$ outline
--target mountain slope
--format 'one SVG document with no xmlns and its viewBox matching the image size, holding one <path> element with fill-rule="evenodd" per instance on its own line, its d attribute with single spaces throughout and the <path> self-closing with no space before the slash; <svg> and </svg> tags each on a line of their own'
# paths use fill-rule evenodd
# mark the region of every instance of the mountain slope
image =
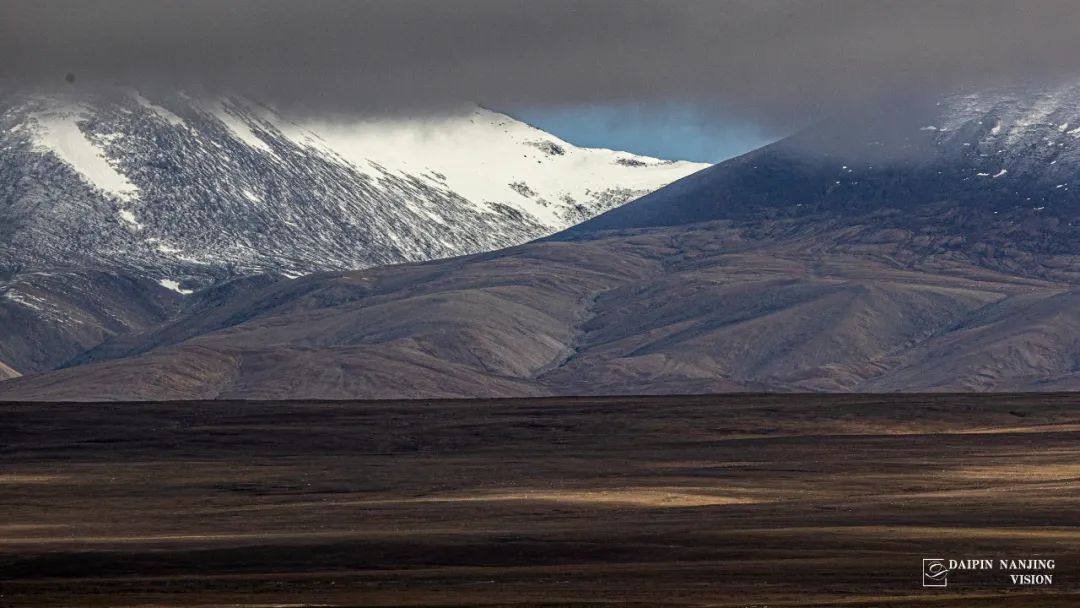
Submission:
<svg viewBox="0 0 1080 608">
<path fill-rule="evenodd" d="M 24 373 L 34 373 L 54 368 L 109 338 L 156 326 L 174 316 L 181 308 L 181 295 L 150 279 L 95 270 L 58 270 L 24 273 L 0 285 L 0 360 Z"/>
<path fill-rule="evenodd" d="M 663 161 L 606 150 L 581 149 L 499 113 L 475 107 L 449 117 L 332 123 L 287 118 L 251 100 L 179 94 L 152 98 L 128 90 L 51 97 L 10 95 L 0 101 L 0 163 L 6 170 L 0 178 L 0 268 L 12 272 L 79 266 L 133 270 L 181 291 L 208 285 L 224 277 L 270 272 L 292 275 L 453 256 L 517 244 L 562 229 L 703 167 L 699 164 Z"/>
<path fill-rule="evenodd" d="M 741 390 L 1035 390 L 1076 386 L 1074 353 L 1080 353 L 1079 310 L 1074 305 L 1080 286 L 985 269 L 976 260 L 933 255 L 930 246 L 918 262 L 901 262 L 887 255 L 898 242 L 868 251 L 862 243 L 843 244 L 840 232 L 813 229 L 776 239 L 747 239 L 746 230 L 726 224 L 707 224 L 567 243 L 547 242 L 445 261 L 322 275 L 275 283 L 93 352 L 87 364 L 3 383 L 0 399 L 370 398 L 701 392 Z M 1032 345 L 1046 345 L 1045 355 Z"/>
</svg>

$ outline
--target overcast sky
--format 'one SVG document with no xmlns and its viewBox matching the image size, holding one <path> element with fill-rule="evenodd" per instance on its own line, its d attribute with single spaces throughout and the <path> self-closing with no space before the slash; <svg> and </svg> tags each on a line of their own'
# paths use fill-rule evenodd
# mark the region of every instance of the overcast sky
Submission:
<svg viewBox="0 0 1080 608">
<path fill-rule="evenodd" d="M 389 0 L 369 2 L 341 0 L 0 0 L 0 79 L 25 85 L 62 86 L 66 74 L 75 73 L 79 87 L 105 84 L 226 89 L 250 94 L 282 107 L 326 115 L 400 111 L 431 112 L 468 99 L 545 119 L 582 107 L 658 109 L 653 123 L 671 122 L 665 108 L 694 108 L 690 115 L 723 132 L 780 134 L 830 113 L 872 106 L 884 99 L 922 97 L 965 86 L 1071 76 L 1080 66 L 1080 2 L 1039 0 L 706 0 Z"/>
</svg>

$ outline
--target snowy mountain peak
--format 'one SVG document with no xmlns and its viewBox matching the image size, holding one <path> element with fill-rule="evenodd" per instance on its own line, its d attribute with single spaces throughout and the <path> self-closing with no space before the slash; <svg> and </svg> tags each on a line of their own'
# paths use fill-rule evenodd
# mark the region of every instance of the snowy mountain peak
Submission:
<svg viewBox="0 0 1080 608">
<path fill-rule="evenodd" d="M 543 226 L 558 229 L 580 221 L 588 213 L 577 206 L 613 190 L 627 190 L 637 193 L 651 191 L 660 183 L 672 182 L 705 165 L 660 160 L 610 150 L 580 148 L 504 114 L 474 106 L 464 112 L 443 117 L 359 122 L 345 125 L 325 123 L 307 124 L 303 126 L 344 158 L 374 176 L 387 170 L 402 175 L 420 175 L 436 186 L 457 193 L 481 209 L 493 205 L 506 205 L 539 221 Z M 505 173 L 511 179 L 492 179 Z"/>
<path fill-rule="evenodd" d="M 503 114 L 475 106 L 453 115 L 341 122 L 286 116 L 252 99 L 179 93 L 162 96 L 127 89 L 79 96 L 10 95 L 0 99 L 0 161 L 8 170 L 0 179 L 0 213 L 3 217 L 0 270 L 60 267 L 74 265 L 132 268 L 184 291 L 224 277 L 266 271 L 291 275 L 445 257 L 518 244 L 563 229 L 705 167 L 696 163 L 666 161 L 608 150 L 579 148 Z"/>
</svg>

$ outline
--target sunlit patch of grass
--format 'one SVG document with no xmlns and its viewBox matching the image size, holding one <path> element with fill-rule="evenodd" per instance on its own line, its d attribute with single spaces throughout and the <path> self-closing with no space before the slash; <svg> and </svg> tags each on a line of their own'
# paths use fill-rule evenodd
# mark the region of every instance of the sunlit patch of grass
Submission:
<svg viewBox="0 0 1080 608">
<path fill-rule="evenodd" d="M 547 502 L 581 506 L 626 506 L 649 508 L 691 507 L 757 503 L 761 500 L 749 497 L 712 493 L 704 488 L 627 487 L 621 488 L 579 490 L 575 489 L 557 490 L 544 489 L 497 492 L 458 496 L 438 496 L 413 499 L 408 502 Z"/>
<path fill-rule="evenodd" d="M 62 475 L 27 474 L 5 473 L 0 473 L 0 485 L 23 485 L 54 484 L 63 483 L 68 480 L 68 476 Z"/>
</svg>

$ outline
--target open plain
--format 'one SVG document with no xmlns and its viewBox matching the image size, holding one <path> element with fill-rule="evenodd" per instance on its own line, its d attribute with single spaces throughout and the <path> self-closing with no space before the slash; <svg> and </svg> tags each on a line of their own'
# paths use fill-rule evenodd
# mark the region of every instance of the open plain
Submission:
<svg viewBox="0 0 1080 608">
<path fill-rule="evenodd" d="M 997 395 L 752 395 L 369 402 L 217 402 L 0 405 L 0 606 L 643 606 L 1060 607 L 1080 605 L 1080 396 L 1059 394 Z M 953 572 L 944 590 L 921 587 L 921 558 L 1055 559 L 1052 585 L 1013 586 L 1004 572 Z"/>
</svg>

